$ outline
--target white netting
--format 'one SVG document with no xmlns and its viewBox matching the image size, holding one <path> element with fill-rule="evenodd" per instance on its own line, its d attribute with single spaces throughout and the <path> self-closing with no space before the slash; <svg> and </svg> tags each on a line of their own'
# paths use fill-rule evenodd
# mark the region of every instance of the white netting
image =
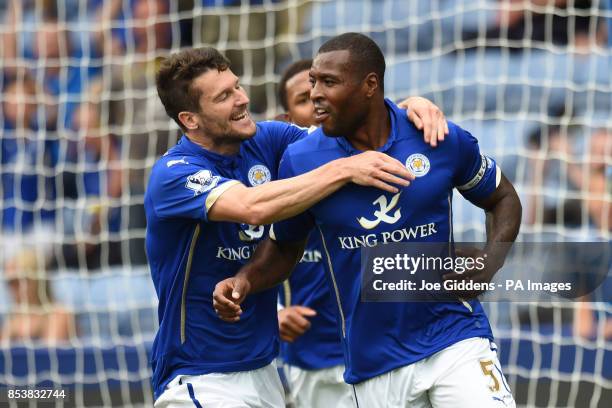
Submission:
<svg viewBox="0 0 612 408">
<path fill-rule="evenodd" d="M 5 285 L 0 285 L 0 309 L 4 325 L 0 358 L 0 385 L 66 388 L 70 406 L 152 405 L 148 353 L 156 327 L 156 299 L 144 258 L 143 192 L 149 170 L 157 157 L 176 141 L 177 132 L 157 100 L 153 78 L 158 58 L 183 47 L 213 45 L 227 54 L 250 95 L 252 111 L 263 119 L 277 113 L 275 84 L 290 61 L 312 56 L 327 38 L 349 30 L 370 34 L 381 46 L 387 58 L 386 92 L 393 99 L 416 94 L 432 98 L 451 118 L 477 136 L 484 151 L 496 159 L 521 196 L 525 213 L 521 239 L 570 240 L 611 239 L 612 98 L 611 7 L 605 0 L 541 0 L 523 1 L 469 0 L 408 1 L 396 0 L 345 1 L 131 0 L 0 0 L 2 134 L 0 204 L 2 223 L 0 263 Z M 612 403 L 611 309 L 608 297 L 589 304 L 488 304 L 505 370 L 520 406 L 605 407 Z M 456 199 L 454 206 L 456 236 L 466 240 L 483 238 L 482 213 Z"/>
</svg>

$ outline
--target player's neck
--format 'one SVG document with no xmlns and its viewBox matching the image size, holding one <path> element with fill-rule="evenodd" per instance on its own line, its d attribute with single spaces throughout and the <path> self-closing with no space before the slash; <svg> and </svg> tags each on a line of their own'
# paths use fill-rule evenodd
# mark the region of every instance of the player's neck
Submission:
<svg viewBox="0 0 612 408">
<path fill-rule="evenodd" d="M 186 135 L 190 141 L 209 151 L 222 155 L 230 156 L 238 153 L 240 149 L 241 141 L 234 138 L 216 138 L 214 139 L 198 133 L 187 132 Z"/>
<path fill-rule="evenodd" d="M 389 114 L 383 99 L 378 103 L 373 103 L 364 122 L 349 139 L 353 147 L 361 151 L 374 150 L 379 149 L 387 143 L 391 129 L 391 122 Z"/>
</svg>

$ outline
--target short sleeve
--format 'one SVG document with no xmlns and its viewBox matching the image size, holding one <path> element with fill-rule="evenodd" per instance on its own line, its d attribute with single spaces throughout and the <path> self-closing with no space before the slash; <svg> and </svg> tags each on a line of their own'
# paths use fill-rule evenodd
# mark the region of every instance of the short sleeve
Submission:
<svg viewBox="0 0 612 408">
<path fill-rule="evenodd" d="M 149 193 L 152 205 L 158 217 L 163 218 L 186 218 L 207 221 L 207 215 L 209 210 L 218 198 L 231 187 L 239 183 L 239 181 L 225 178 L 210 169 L 187 165 L 164 168 L 160 171 L 152 173 Z M 159 164 L 165 167 L 164 162 Z"/>
<path fill-rule="evenodd" d="M 277 166 L 280 160 L 288 146 L 293 143 L 308 135 L 309 129 L 288 123 L 275 121 L 266 121 L 258 124 L 262 129 L 264 136 L 261 142 L 263 148 L 267 150 L 269 155 L 273 158 Z"/>
<path fill-rule="evenodd" d="M 276 241 L 283 242 L 290 242 L 301 241 L 307 239 L 309 234 L 315 225 L 313 216 L 308 210 L 296 216 L 273 224 L 270 230 L 270 238 Z M 285 152 L 281 160 L 279 168 L 279 179 L 294 177 L 296 175 L 293 168 L 289 152 Z"/>
<path fill-rule="evenodd" d="M 458 146 L 458 154 L 456 171 L 454 177 L 454 185 L 461 194 L 467 199 L 471 201 L 477 201 L 486 198 L 494 192 L 498 185 L 501 174 L 500 170 L 493 159 L 481 153 L 479 148 L 478 141 L 468 132 L 455 125 L 452 130 L 456 133 Z"/>
</svg>

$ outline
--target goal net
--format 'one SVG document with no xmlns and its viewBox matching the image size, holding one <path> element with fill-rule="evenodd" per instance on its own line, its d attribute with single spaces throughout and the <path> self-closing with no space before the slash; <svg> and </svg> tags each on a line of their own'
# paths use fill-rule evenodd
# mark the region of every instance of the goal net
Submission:
<svg viewBox="0 0 612 408">
<path fill-rule="evenodd" d="M 66 397 L 52 400 L 59 406 L 152 406 L 149 354 L 157 326 L 157 300 L 144 255 L 144 192 L 151 165 L 179 138 L 178 128 L 167 118 L 157 96 L 153 78 L 160 58 L 185 47 L 214 46 L 227 55 L 249 94 L 253 115 L 266 120 L 279 113 L 276 85 L 284 68 L 300 58 L 311 58 L 328 38 L 347 31 L 365 32 L 381 46 L 387 60 L 385 91 L 393 101 L 412 95 L 426 96 L 442 108 L 447 116 L 477 137 L 483 152 L 495 158 L 520 195 L 524 214 L 519 241 L 609 241 L 612 228 L 612 2 L 605 0 L 346 0 L 328 1 L 294 0 L 0 0 L 1 119 L 0 252 L 0 389 L 64 389 Z M 612 286 L 608 285 L 599 296 L 586 296 L 582 302 L 486 303 L 503 368 L 520 407 L 605 407 L 612 405 Z M 470 242 L 484 239 L 484 214 L 460 198 L 453 202 L 455 240 Z M 1 391 L 0 404 L 18 405 Z"/>
</svg>

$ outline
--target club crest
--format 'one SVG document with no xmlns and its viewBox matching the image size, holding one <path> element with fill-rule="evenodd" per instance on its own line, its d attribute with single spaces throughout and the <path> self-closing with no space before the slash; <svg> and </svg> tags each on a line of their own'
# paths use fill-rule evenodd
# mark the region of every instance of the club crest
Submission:
<svg viewBox="0 0 612 408">
<path fill-rule="evenodd" d="M 409 156 L 406 161 L 406 166 L 416 177 L 420 177 L 425 176 L 429 172 L 430 168 L 430 163 L 428 158 L 424 154 L 416 153 Z"/>
<path fill-rule="evenodd" d="M 248 175 L 248 180 L 252 186 L 257 186 L 265 183 L 271 180 L 271 175 L 270 171 L 266 166 L 262 165 L 255 165 L 249 170 Z"/>
</svg>

